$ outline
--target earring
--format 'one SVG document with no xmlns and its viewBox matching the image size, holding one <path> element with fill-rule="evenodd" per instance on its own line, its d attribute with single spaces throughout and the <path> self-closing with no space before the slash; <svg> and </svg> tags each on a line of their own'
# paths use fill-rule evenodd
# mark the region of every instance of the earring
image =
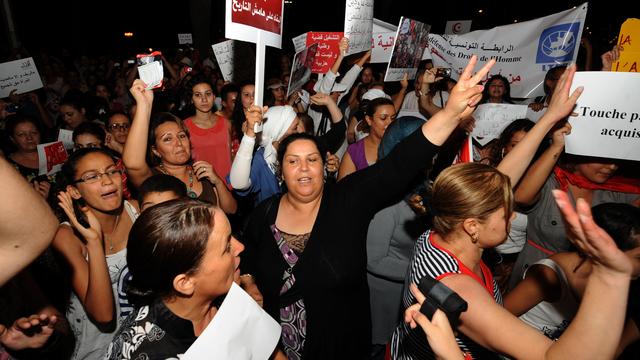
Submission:
<svg viewBox="0 0 640 360">
<path fill-rule="evenodd" d="M 472 241 L 472 243 L 476 244 L 479 240 L 479 236 L 478 233 L 475 233 L 471 235 Z"/>
</svg>

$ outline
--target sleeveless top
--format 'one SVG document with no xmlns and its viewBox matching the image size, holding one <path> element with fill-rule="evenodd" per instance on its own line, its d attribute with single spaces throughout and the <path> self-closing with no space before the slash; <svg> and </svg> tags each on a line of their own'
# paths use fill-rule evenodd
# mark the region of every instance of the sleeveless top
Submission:
<svg viewBox="0 0 640 360">
<path fill-rule="evenodd" d="M 228 120 L 221 116 L 216 115 L 216 121 L 213 127 L 205 129 L 201 128 L 194 123 L 194 117 L 187 118 L 184 123 L 189 130 L 192 147 L 192 156 L 197 161 L 202 160 L 210 163 L 213 167 L 216 173 L 221 179 L 225 179 L 230 172 L 231 166 L 231 142 L 230 133 L 227 124 Z"/>
<path fill-rule="evenodd" d="M 366 168 L 370 165 L 367 161 L 365 153 L 365 148 L 364 139 L 363 139 L 351 144 L 347 147 L 347 151 L 349 154 L 353 162 L 356 167 L 356 171 Z"/>
<path fill-rule="evenodd" d="M 540 264 L 552 269 L 556 274 L 559 280 L 561 290 L 559 300 L 552 302 L 542 301 L 527 312 L 520 316 L 520 319 L 539 330 L 546 336 L 552 339 L 556 339 L 560 337 L 576 314 L 581 301 L 574 296 L 565 274 L 561 267 L 551 259 L 542 259 L 533 265 Z"/>
<path fill-rule="evenodd" d="M 414 253 L 410 264 L 408 276 L 405 280 L 402 311 L 417 302 L 409 290 L 409 283 L 419 284 L 421 279 L 426 275 L 438 280 L 451 275 L 461 274 L 470 276 L 484 287 L 494 298 L 497 303 L 502 304 L 502 297 L 488 267 L 481 261 L 480 265 L 483 275 L 484 281 L 469 269 L 454 255 L 445 249 L 432 242 L 431 237 L 432 233 L 429 229 L 417 240 Z M 391 349 L 392 359 L 435 359 L 435 355 L 429 346 L 422 328 L 411 329 L 406 323 L 402 322 L 395 330 L 391 342 Z M 498 354 L 493 353 L 474 342 L 463 334 L 459 332 L 456 339 L 462 351 L 478 359 L 499 359 Z"/>
<path fill-rule="evenodd" d="M 126 287 L 130 277 L 126 261 L 126 248 L 116 253 L 106 256 L 106 259 L 115 302 L 116 326 L 106 331 L 101 331 L 89 318 L 80 300 L 75 293 L 72 293 L 66 315 L 72 330 L 76 339 L 75 349 L 72 359 L 102 359 L 106 353 L 108 346 L 111 342 L 116 331 L 120 327 L 121 323 L 133 310 L 133 306 L 129 304 L 125 293 Z M 135 207 L 125 200 L 124 205 L 124 209 L 134 223 L 139 214 Z"/>
</svg>

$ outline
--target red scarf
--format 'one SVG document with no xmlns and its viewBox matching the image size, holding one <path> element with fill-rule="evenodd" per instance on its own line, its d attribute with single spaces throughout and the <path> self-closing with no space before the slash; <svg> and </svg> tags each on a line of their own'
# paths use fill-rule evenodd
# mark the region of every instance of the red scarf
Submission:
<svg viewBox="0 0 640 360">
<path fill-rule="evenodd" d="M 616 192 L 627 193 L 640 194 L 640 180 L 618 176 L 614 176 L 608 179 L 605 183 L 599 184 L 593 182 L 581 175 L 571 173 L 557 166 L 554 169 L 554 173 L 560 186 L 560 189 L 566 192 L 569 184 L 585 189 L 594 190 L 607 190 Z"/>
</svg>

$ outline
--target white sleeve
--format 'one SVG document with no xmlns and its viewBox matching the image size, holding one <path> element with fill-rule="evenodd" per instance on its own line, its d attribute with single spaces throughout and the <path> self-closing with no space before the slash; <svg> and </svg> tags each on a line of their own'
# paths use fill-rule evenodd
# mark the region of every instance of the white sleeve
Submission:
<svg viewBox="0 0 640 360">
<path fill-rule="evenodd" d="M 245 135 L 242 139 L 231 168 L 229 177 L 231 185 L 234 189 L 241 190 L 248 189 L 251 185 L 250 173 L 254 147 L 256 139 Z"/>
<path fill-rule="evenodd" d="M 338 75 L 329 70 L 323 77 L 318 88 L 320 93 L 328 94 L 330 93 Z"/>
<path fill-rule="evenodd" d="M 350 70 L 344 75 L 339 84 L 346 85 L 346 90 L 342 93 L 338 99 L 337 103 L 340 103 L 343 97 L 347 95 L 350 91 L 353 85 L 357 79 L 362 69 L 358 64 L 354 64 Z"/>
</svg>

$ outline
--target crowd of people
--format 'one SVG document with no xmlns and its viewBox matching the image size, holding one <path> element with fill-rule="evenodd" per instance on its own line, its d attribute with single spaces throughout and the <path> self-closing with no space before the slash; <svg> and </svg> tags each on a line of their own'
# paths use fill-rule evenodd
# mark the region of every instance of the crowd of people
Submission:
<svg viewBox="0 0 640 360">
<path fill-rule="evenodd" d="M 572 131 L 568 120 L 583 89 L 570 90 L 577 66 L 559 66 L 548 71 L 544 80 L 545 96 L 537 99 L 513 99 L 506 77 L 489 75 L 495 60 L 480 65 L 474 55 L 458 78 L 442 77 L 430 61 L 422 61 L 415 79 L 386 84 L 366 51 L 343 63 L 349 40 L 340 40 L 340 54 L 329 70 L 286 97 L 292 62 L 283 54 L 279 72 L 265 82 L 265 104 L 255 105 L 255 81 L 224 82 L 214 57 L 179 51 L 162 61 L 167 75 L 160 89 L 148 89 L 133 66 L 99 57 L 58 58 L 45 53 L 35 57 L 45 87 L 0 100 L 0 116 L 3 144 L 0 160 L 0 260 L 0 359 L 179 359 L 213 319 L 232 284 L 237 282 L 282 328 L 271 359 L 357 359 L 614 358 L 639 339 L 640 289 L 634 280 L 640 273 L 640 179 L 631 171 L 637 163 L 565 154 L 564 137 Z M 479 103 L 523 103 L 542 114 L 537 122 L 519 118 L 505 128 L 499 138 L 475 149 L 474 162 L 451 164 L 461 144 L 474 126 L 473 112 Z M 452 325 L 440 309 L 429 319 L 420 310 L 426 296 L 417 287 L 426 276 L 440 281 L 466 301 L 468 307 Z M 71 130 L 73 145 L 60 172 L 43 174 L 37 145 L 56 140 L 61 130 Z M 603 71 L 608 71 L 620 52 L 618 47 L 602 56 Z M 416 116 L 398 116 L 405 109 Z"/>
</svg>

